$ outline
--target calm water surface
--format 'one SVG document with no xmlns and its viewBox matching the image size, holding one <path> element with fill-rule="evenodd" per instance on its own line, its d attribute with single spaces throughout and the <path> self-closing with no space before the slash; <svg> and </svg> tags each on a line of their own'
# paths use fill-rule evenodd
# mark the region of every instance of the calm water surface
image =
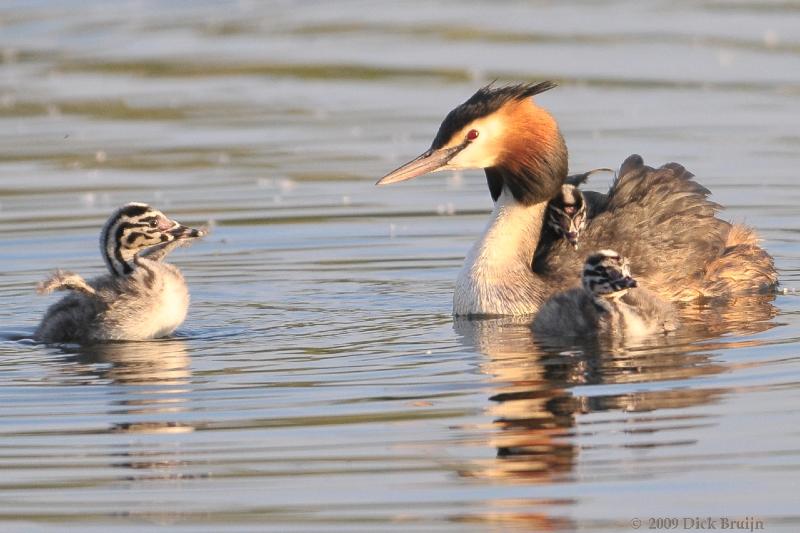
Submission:
<svg viewBox="0 0 800 533">
<path fill-rule="evenodd" d="M 771 531 L 799 531 L 800 420 L 800 299 L 791 293 L 762 301 L 745 301 L 729 313 L 704 308 L 682 334 L 659 346 L 548 350 L 535 345 L 525 325 L 508 321 L 454 322 L 450 315 L 453 284 L 465 253 L 483 226 L 491 204 L 481 173 L 443 174 L 388 188 L 373 188 L 374 180 L 428 146 L 443 115 L 486 81 L 559 79 L 561 87 L 538 98 L 558 117 L 569 146 L 573 171 L 616 165 L 634 151 L 653 164 L 680 160 L 728 207 L 724 216 L 756 226 L 779 266 L 783 288 L 800 288 L 797 170 L 800 166 L 800 8 L 790 2 L 384 2 L 150 2 L 76 2 L 8 1 L 0 9 L 0 518 L 3 531 L 143 529 L 147 525 L 210 531 L 632 531 L 631 520 L 655 517 L 756 517 Z M 28 339 L 51 298 L 35 296 L 33 286 L 57 266 L 92 276 L 103 271 L 96 242 L 101 224 L 116 205 L 133 200 L 149 202 L 188 224 L 215 223 L 212 236 L 172 255 L 187 277 L 194 298 L 188 319 L 173 339 L 90 348 L 38 346 Z M 597 175 L 591 185 L 602 190 L 609 178 Z"/>
</svg>

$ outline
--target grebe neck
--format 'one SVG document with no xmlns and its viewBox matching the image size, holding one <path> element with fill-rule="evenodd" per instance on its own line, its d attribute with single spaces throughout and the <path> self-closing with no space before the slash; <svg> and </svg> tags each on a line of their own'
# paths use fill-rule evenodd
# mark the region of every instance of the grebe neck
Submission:
<svg viewBox="0 0 800 533">
<path fill-rule="evenodd" d="M 519 202 L 509 189 L 504 187 L 498 196 L 488 224 L 481 237 L 473 246 L 466 259 L 458 279 L 454 299 L 454 315 L 521 315 L 535 313 L 541 304 L 545 293 L 543 281 L 531 270 L 531 261 L 540 239 L 547 201 L 527 204 Z"/>
</svg>

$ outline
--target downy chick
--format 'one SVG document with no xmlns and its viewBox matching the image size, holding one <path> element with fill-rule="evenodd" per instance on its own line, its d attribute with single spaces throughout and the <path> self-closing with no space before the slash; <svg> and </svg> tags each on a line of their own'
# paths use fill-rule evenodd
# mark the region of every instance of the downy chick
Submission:
<svg viewBox="0 0 800 533">
<path fill-rule="evenodd" d="M 579 186 L 587 181 L 589 176 L 597 172 L 614 172 L 608 168 L 597 168 L 584 173 L 567 176 L 558 194 L 548 202 L 544 223 L 539 243 L 536 249 L 532 264 L 534 271 L 538 270 L 537 260 L 549 253 L 551 247 L 557 242 L 563 239 L 570 243 L 574 250 L 578 251 L 580 235 L 586 227 L 587 223 L 595 214 L 603 209 L 607 201 L 607 195 L 591 191 L 582 191 Z"/>
<path fill-rule="evenodd" d="M 602 250 L 587 257 L 582 276 L 582 286 L 559 293 L 547 300 L 534 319 L 533 328 L 535 335 L 569 337 L 584 337 L 608 335 L 614 337 L 640 337 L 672 331 L 676 328 L 677 320 L 675 311 L 671 304 L 660 299 L 652 293 L 642 288 L 637 288 L 637 281 L 632 277 L 627 259 L 612 250 Z"/>
<path fill-rule="evenodd" d="M 189 306 L 189 293 L 183 277 L 178 268 L 163 261 L 167 254 L 190 239 L 205 236 L 204 231 L 183 226 L 152 207 L 141 203 L 129 203 L 116 210 L 103 227 L 100 240 L 101 253 L 110 273 L 87 281 L 77 274 L 60 271 L 38 285 L 37 290 L 42 295 L 58 290 L 72 291 L 68 295 L 49 307 L 34 335 L 37 340 L 50 343 L 61 342 L 89 343 L 122 340 L 144 340 L 170 335 L 184 320 Z"/>
</svg>

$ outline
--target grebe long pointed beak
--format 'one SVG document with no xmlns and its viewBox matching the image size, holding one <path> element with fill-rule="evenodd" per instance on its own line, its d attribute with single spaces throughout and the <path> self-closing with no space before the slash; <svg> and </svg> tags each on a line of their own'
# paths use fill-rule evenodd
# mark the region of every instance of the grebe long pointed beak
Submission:
<svg viewBox="0 0 800 533">
<path fill-rule="evenodd" d="M 443 170 L 449 161 L 469 144 L 465 142 L 449 148 L 430 149 L 419 156 L 396 169 L 380 179 L 375 185 L 385 185 L 399 182 L 411 179 L 426 174 L 438 171 Z"/>
</svg>

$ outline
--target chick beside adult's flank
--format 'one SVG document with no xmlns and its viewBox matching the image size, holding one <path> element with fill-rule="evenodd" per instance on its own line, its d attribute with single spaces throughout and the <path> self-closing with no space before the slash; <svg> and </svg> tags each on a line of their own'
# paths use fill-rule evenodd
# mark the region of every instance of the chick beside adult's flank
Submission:
<svg viewBox="0 0 800 533">
<path fill-rule="evenodd" d="M 105 224 L 101 233 L 100 250 L 110 273 L 87 281 L 77 274 L 60 271 L 38 285 L 37 290 L 41 295 L 62 289 L 71 292 L 48 308 L 34 335 L 35 339 L 44 342 L 76 342 L 87 343 L 123 340 L 146 340 L 170 335 L 185 319 L 189 303 L 189 293 L 180 269 L 163 261 L 171 251 L 192 239 L 204 236 L 205 231 L 183 226 L 152 207 L 141 203 L 129 203 L 116 210 Z"/>
<path fill-rule="evenodd" d="M 396 183 L 441 170 L 483 169 L 494 207 L 485 231 L 467 254 L 456 284 L 453 300 L 453 314 L 461 316 L 534 315 L 551 295 L 575 286 L 584 256 L 564 239 L 558 239 L 532 263 L 543 232 L 548 203 L 563 191 L 568 164 L 566 144 L 554 117 L 531 99 L 556 86 L 551 82 L 500 87 L 489 85 L 478 90 L 474 95 L 448 113 L 428 150 L 380 179 L 378 185 Z M 676 302 L 704 299 L 728 300 L 771 291 L 778 282 L 773 259 L 759 244 L 754 230 L 717 218 L 718 205 L 708 200 L 709 190 L 697 183 L 683 166 L 670 162 L 658 168 L 647 167 L 639 155 L 628 156 L 606 195 L 583 193 L 592 212 L 580 234 L 580 246 L 590 250 L 615 249 L 633 262 L 639 283 L 665 300 Z"/>
<path fill-rule="evenodd" d="M 601 336 L 620 337 L 642 337 L 650 335 L 667 333 L 676 329 L 678 321 L 676 311 L 670 303 L 660 299 L 653 293 L 637 286 L 636 280 L 632 277 L 627 259 L 612 250 L 602 250 L 587 257 L 581 279 L 583 285 L 555 295 L 545 302 L 535 317 L 532 327 L 536 336 L 583 337 Z"/>
</svg>

